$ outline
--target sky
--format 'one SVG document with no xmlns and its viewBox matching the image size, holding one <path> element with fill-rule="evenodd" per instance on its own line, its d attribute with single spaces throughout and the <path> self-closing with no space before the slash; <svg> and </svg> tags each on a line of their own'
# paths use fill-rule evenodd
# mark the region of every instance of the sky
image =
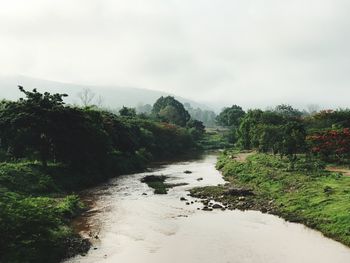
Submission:
<svg viewBox="0 0 350 263">
<path fill-rule="evenodd" d="M 80 84 L 125 86 L 165 91 L 212 105 L 224 105 L 239 104 L 246 108 L 265 107 L 282 103 L 287 103 L 300 107 L 310 104 L 317 104 L 323 107 L 347 107 L 350 99 L 350 0 L 123 0 L 0 0 L 0 73 L 7 75 L 24 75 L 37 78 Z"/>
</svg>

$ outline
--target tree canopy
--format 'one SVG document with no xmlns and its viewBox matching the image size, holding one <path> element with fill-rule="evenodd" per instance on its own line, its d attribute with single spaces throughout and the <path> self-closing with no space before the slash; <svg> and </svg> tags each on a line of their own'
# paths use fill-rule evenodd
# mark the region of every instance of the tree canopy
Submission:
<svg viewBox="0 0 350 263">
<path fill-rule="evenodd" d="M 244 110 L 239 106 L 237 105 L 233 105 L 233 106 L 226 108 L 218 115 L 216 119 L 218 124 L 225 127 L 237 127 L 239 124 L 241 119 L 245 114 Z"/>
<path fill-rule="evenodd" d="M 186 110 L 182 104 L 173 97 L 171 96 L 164 97 L 162 96 L 157 100 L 153 106 L 152 113 L 154 116 L 162 121 L 178 125 L 184 127 L 185 127 L 187 123 L 190 119 L 190 115 Z"/>
</svg>

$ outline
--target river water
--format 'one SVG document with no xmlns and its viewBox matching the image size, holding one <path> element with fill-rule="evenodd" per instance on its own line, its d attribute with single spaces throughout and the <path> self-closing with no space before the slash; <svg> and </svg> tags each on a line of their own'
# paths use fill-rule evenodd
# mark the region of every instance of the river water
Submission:
<svg viewBox="0 0 350 263">
<path fill-rule="evenodd" d="M 93 247 L 87 255 L 76 257 L 66 262 L 74 263 L 217 263 L 350 263 L 350 249 L 337 242 L 324 237 L 319 233 L 309 229 L 299 224 L 289 223 L 275 216 L 264 214 L 254 211 L 223 211 L 219 210 L 209 211 L 196 210 L 203 206 L 188 196 L 187 190 L 196 186 L 216 185 L 225 183 L 219 172 L 215 168 L 216 154 L 206 154 L 200 159 L 166 165 L 149 172 L 122 176 L 112 180 L 108 183 L 90 191 L 87 196 L 95 201 L 95 207 L 90 215 L 79 222 L 83 230 L 87 224 L 94 231 L 99 232 L 92 234 L 94 241 Z M 154 195 L 152 190 L 146 184 L 139 182 L 142 177 L 152 174 L 168 176 L 167 183 L 189 183 L 185 186 L 181 186 L 170 189 L 168 195 Z M 179 199 L 185 197 L 195 203 L 188 205 Z M 191 170 L 192 174 L 185 174 L 184 170 Z M 200 177 L 204 179 L 198 181 Z"/>
</svg>

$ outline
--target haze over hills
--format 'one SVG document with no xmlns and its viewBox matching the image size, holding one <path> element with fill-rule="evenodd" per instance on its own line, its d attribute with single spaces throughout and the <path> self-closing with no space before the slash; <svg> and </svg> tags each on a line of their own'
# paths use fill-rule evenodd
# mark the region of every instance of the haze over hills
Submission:
<svg viewBox="0 0 350 263">
<path fill-rule="evenodd" d="M 195 101 L 164 92 L 138 88 L 114 86 L 95 86 L 66 83 L 39 79 L 19 75 L 17 76 L 0 76 L 0 98 L 15 100 L 22 96 L 17 86 L 20 85 L 29 90 L 36 88 L 39 92 L 61 93 L 65 93 L 69 95 L 65 100 L 67 103 L 74 104 L 81 104 L 78 94 L 85 89 L 91 90 L 95 95 L 95 102 L 99 100 L 100 106 L 113 109 L 117 109 L 123 106 L 132 107 L 136 107 L 141 104 L 152 104 L 160 97 L 169 95 L 173 96 L 182 103 L 189 103 L 192 107 L 206 110 L 210 109 L 206 105 L 195 102 Z"/>
</svg>

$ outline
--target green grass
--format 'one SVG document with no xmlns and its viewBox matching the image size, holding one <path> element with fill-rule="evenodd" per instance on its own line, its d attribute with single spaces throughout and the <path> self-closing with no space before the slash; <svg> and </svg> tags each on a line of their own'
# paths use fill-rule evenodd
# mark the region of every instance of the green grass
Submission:
<svg viewBox="0 0 350 263">
<path fill-rule="evenodd" d="M 41 165 L 35 164 L 30 162 L 10 163 L 5 162 L 0 164 L 0 186 L 7 188 L 9 191 L 13 191 L 25 194 L 37 195 L 38 194 L 43 194 L 51 192 L 57 192 L 58 190 L 52 179 L 49 175 L 45 174 Z"/>
<path fill-rule="evenodd" d="M 165 183 L 165 180 L 168 178 L 165 176 L 160 176 L 150 175 L 141 179 L 142 182 L 147 184 L 150 187 L 154 189 L 154 193 L 157 194 L 167 194 L 169 188 L 171 188 L 179 186 L 187 185 L 187 183 L 183 183 L 171 184 Z"/>
<path fill-rule="evenodd" d="M 206 132 L 201 140 L 198 142 L 200 147 L 205 150 L 222 149 L 224 149 L 229 148 L 233 146 L 233 144 L 229 142 L 229 131 L 223 130 L 225 131 L 223 131 L 212 129 L 211 130 Z"/>
<path fill-rule="evenodd" d="M 75 234 L 69 225 L 71 218 L 79 215 L 84 208 L 78 196 L 74 195 L 70 195 L 60 190 L 54 180 L 49 174 L 52 167 L 44 168 L 36 163 L 26 162 L 19 162 L 17 163 L 0 163 L 0 262 L 22 263 L 31 262 L 43 262 L 47 263 L 60 261 L 61 259 L 77 253 L 84 253 L 88 248 L 89 244 L 85 242 Z"/>
<path fill-rule="evenodd" d="M 274 202 L 274 213 L 283 217 L 287 220 L 301 222 L 308 226 L 320 231 L 325 235 L 350 246 L 350 178 L 337 173 L 328 172 L 323 169 L 323 164 L 315 160 L 310 160 L 306 161 L 305 157 L 300 156 L 293 170 L 287 159 L 281 159 L 277 156 L 262 154 L 256 154 L 249 157 L 245 163 L 240 163 L 232 159 L 232 154 L 229 152 L 222 154 L 217 163 L 217 168 L 221 170 L 226 180 L 232 185 L 252 188 L 256 194 L 254 202 L 264 204 L 270 200 Z M 207 195 L 220 196 L 225 189 L 222 187 L 206 188 Z"/>
<path fill-rule="evenodd" d="M 36 197 L 30 197 L 11 192 L 0 192 L 0 227 L 1 237 L 0 241 L 1 255 L 0 262 L 57 262 L 59 259 L 67 257 L 70 250 L 79 248 L 74 248 L 69 244 L 80 242 L 79 237 L 75 235 L 68 224 L 70 218 L 80 213 L 82 207 L 77 196 L 68 196 L 64 198 Z"/>
<path fill-rule="evenodd" d="M 158 176 L 151 175 L 144 177 L 141 181 L 145 183 L 150 187 L 154 189 L 154 193 L 157 194 L 167 194 L 167 188 L 165 183 L 164 183 L 167 177 L 165 176 Z"/>
</svg>

